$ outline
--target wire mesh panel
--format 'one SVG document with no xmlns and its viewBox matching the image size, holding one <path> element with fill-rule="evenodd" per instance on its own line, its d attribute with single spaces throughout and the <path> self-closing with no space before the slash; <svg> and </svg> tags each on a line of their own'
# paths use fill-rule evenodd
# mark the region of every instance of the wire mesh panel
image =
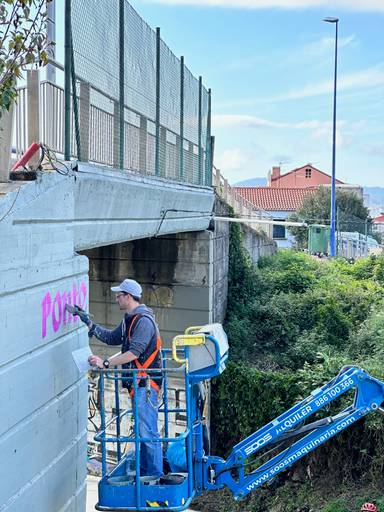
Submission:
<svg viewBox="0 0 384 512">
<path fill-rule="evenodd" d="M 76 83 L 76 94 L 79 98 L 78 104 L 72 106 L 76 137 L 71 137 L 74 150 L 74 139 L 79 141 L 79 159 L 151 175 L 203 185 L 207 184 L 207 147 L 210 143 L 208 96 L 207 91 L 161 39 L 159 28 L 155 31 L 140 17 L 127 0 L 71 0 L 71 25 L 73 53 L 72 83 Z"/>
<path fill-rule="evenodd" d="M 100 108 L 95 107 L 94 105 L 90 105 L 90 131 L 92 134 L 89 147 L 89 160 L 94 162 L 113 166 L 113 114 L 110 113 Z M 82 145 L 87 144 L 83 137 Z"/>
<path fill-rule="evenodd" d="M 165 177 L 170 179 L 174 179 L 174 180 L 178 178 L 178 151 L 177 136 L 173 133 L 168 130 L 166 135 L 165 154 Z"/>
<path fill-rule="evenodd" d="M 116 164 L 116 147 L 113 117 L 113 101 L 119 101 L 119 11 L 117 2 L 109 2 L 93 0 L 72 0 L 71 5 L 72 46 L 73 54 L 73 75 L 76 74 L 76 94 L 80 96 L 78 104 L 72 103 L 72 114 L 77 124 L 73 138 L 80 141 L 79 149 L 76 153 L 80 160 L 94 162 L 112 166 Z M 116 3 L 117 9 L 112 5 Z"/>
<path fill-rule="evenodd" d="M 125 155 L 125 163 L 124 167 L 132 171 L 139 171 L 139 164 L 140 142 L 140 130 L 135 126 L 129 123 L 125 123 L 125 146 L 126 150 Z"/>
<path fill-rule="evenodd" d="M 199 101 L 199 83 L 189 70 L 185 67 L 184 78 L 184 138 L 195 144 L 198 144 L 198 139 L 199 125 L 198 121 Z"/>
<path fill-rule="evenodd" d="M 202 91 L 202 110 L 201 114 L 202 118 L 201 126 L 202 126 L 201 134 L 202 156 L 201 155 L 202 160 L 201 164 L 202 168 L 202 183 L 208 185 L 212 185 L 212 166 L 210 163 L 210 151 L 211 139 L 210 127 L 209 96 L 208 92 L 203 86 Z"/>
<path fill-rule="evenodd" d="M 149 119 L 154 120 L 156 113 L 156 34 L 137 13 L 129 3 L 125 1 L 124 20 L 124 66 L 125 104 L 136 111 Z"/>
<path fill-rule="evenodd" d="M 199 173 L 200 173 L 199 166 L 199 147 L 195 144 L 191 145 L 190 143 L 190 149 L 192 161 L 192 176 L 190 181 L 191 183 L 200 184 L 200 180 Z"/>
<path fill-rule="evenodd" d="M 160 123 L 174 133 L 179 133 L 180 125 L 180 61 L 171 51 L 165 43 L 161 39 L 160 44 L 160 61 L 161 65 L 160 82 Z"/>
<path fill-rule="evenodd" d="M 96 88 L 106 93 L 111 97 L 117 100 L 119 99 L 119 48 L 120 44 L 119 33 L 119 2 L 115 0 L 72 0 L 72 36 L 74 64 L 76 75 Z"/>
<path fill-rule="evenodd" d="M 147 173 L 151 175 L 155 175 L 155 164 L 156 142 L 156 130 L 155 123 L 148 121 L 147 126 L 147 145 L 146 149 L 147 167 Z"/>
</svg>

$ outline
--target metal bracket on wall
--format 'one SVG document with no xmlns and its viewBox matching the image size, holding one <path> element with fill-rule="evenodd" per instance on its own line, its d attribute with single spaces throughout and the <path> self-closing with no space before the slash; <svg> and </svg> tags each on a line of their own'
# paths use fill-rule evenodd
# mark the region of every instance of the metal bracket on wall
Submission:
<svg viewBox="0 0 384 512">
<path fill-rule="evenodd" d="M 208 218 L 208 215 L 211 221 L 213 218 L 213 213 L 210 211 L 199 211 L 193 210 L 171 209 L 161 209 L 160 214 L 160 221 L 156 231 L 153 237 L 156 238 L 159 234 L 161 228 L 166 216 L 169 212 L 182 213 L 202 214 L 207 216 Z M 189 218 L 194 218 L 194 216 L 189 216 L 185 218 L 191 219 Z M 196 215 L 195 217 L 201 217 Z"/>
</svg>

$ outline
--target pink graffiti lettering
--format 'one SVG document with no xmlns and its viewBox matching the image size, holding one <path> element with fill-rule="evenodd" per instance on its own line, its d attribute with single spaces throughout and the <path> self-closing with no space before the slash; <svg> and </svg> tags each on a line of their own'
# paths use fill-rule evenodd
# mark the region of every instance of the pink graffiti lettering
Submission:
<svg viewBox="0 0 384 512">
<path fill-rule="evenodd" d="M 62 319 L 63 314 L 62 313 L 62 304 L 60 292 L 56 292 L 55 299 L 53 304 L 52 313 L 52 324 L 54 332 L 57 332 L 60 326 Z M 56 314 L 57 311 L 57 316 Z"/>
<path fill-rule="evenodd" d="M 64 326 L 68 324 L 72 315 L 69 315 L 65 308 L 65 306 L 68 302 L 67 297 L 67 293 L 65 292 L 63 292 L 61 296 L 62 309 L 63 319 L 63 324 Z"/>
<path fill-rule="evenodd" d="M 49 327 L 51 326 L 54 333 L 58 332 L 60 328 L 68 324 L 73 321 L 78 322 L 78 316 L 73 316 L 65 310 L 65 304 L 76 304 L 85 310 L 87 303 L 87 297 L 88 291 L 86 282 L 82 281 L 79 286 L 75 283 L 73 283 L 71 291 L 65 291 L 63 292 L 57 291 L 52 302 L 52 296 L 50 292 L 46 292 L 41 303 L 42 323 L 42 337 L 46 338 Z"/>
<path fill-rule="evenodd" d="M 51 297 L 49 292 L 47 292 L 42 302 L 42 335 L 43 339 L 46 336 L 47 332 L 47 319 L 51 312 Z"/>
</svg>

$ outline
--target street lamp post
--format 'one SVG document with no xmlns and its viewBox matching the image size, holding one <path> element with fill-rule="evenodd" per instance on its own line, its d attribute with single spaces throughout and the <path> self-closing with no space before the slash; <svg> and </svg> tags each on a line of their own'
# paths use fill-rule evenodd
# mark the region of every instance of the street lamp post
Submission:
<svg viewBox="0 0 384 512">
<path fill-rule="evenodd" d="M 334 74 L 334 82 L 333 105 L 333 129 L 332 152 L 332 174 L 331 197 L 331 215 L 330 238 L 330 256 L 336 256 L 336 180 L 335 174 L 336 160 L 336 104 L 337 82 L 337 60 L 338 38 L 338 26 L 339 18 L 327 17 L 322 21 L 335 24 L 335 51 Z"/>
</svg>

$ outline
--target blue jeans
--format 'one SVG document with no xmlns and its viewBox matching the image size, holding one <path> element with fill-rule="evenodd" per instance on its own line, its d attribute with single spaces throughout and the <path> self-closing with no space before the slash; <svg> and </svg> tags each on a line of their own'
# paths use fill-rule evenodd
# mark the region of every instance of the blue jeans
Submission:
<svg viewBox="0 0 384 512">
<path fill-rule="evenodd" d="M 157 439 L 160 437 L 158 429 L 158 394 L 152 387 L 148 399 L 145 387 L 139 387 L 137 390 L 138 409 L 139 435 L 142 438 L 148 438 Z M 140 448 L 140 468 L 142 476 L 161 476 L 163 473 L 163 462 L 162 443 L 158 443 L 142 442 Z"/>
</svg>

